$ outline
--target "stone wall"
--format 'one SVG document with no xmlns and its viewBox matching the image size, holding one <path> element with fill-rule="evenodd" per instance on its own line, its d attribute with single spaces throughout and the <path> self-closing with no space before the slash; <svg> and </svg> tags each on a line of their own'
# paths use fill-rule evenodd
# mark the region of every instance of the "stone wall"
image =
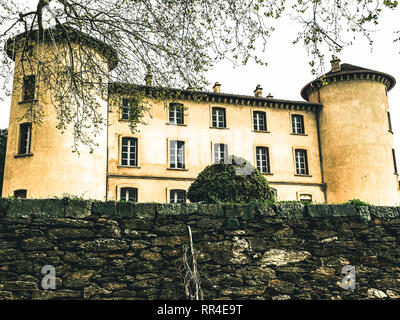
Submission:
<svg viewBox="0 0 400 320">
<path fill-rule="evenodd" d="M 304 205 L 297 203 L 283 203 L 271 206 L 266 205 L 228 206 L 195 204 L 179 205 L 150 203 L 140 204 L 53 199 L 49 200 L 0 199 L 0 299 L 186 299 L 181 273 L 183 247 L 189 243 L 187 225 L 191 227 L 204 299 L 400 299 L 400 207 L 356 207 L 345 205 Z M 356 290 L 342 288 L 341 283 L 343 278 L 342 269 L 346 265 L 354 266 L 356 274 Z M 56 289 L 43 289 L 41 284 L 44 276 L 41 269 L 46 265 L 54 266 L 56 271 Z"/>
</svg>

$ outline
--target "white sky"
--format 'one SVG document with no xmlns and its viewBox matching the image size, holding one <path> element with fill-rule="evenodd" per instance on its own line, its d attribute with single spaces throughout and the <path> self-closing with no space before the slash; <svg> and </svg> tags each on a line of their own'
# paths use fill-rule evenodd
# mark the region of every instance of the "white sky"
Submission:
<svg viewBox="0 0 400 320">
<path fill-rule="evenodd" d="M 311 75 L 311 70 L 308 64 L 309 59 L 301 43 L 296 45 L 292 45 L 296 32 L 296 25 L 289 20 L 277 20 L 280 21 L 268 42 L 265 54 L 269 66 L 263 67 L 250 63 L 246 66 L 234 68 L 230 62 L 221 62 L 211 71 L 207 73 L 207 78 L 212 84 L 217 81 L 221 83 L 221 92 L 252 95 L 257 84 L 262 85 L 264 97 L 270 93 L 276 98 L 292 100 L 303 100 L 300 95 L 301 88 L 316 77 Z M 399 65 L 400 53 L 400 42 L 392 43 L 395 36 L 393 32 L 395 28 L 400 28 L 394 12 L 386 12 L 377 27 L 378 31 L 373 34 L 374 42 L 371 53 L 371 48 L 365 39 L 344 50 L 339 57 L 342 63 L 348 63 L 387 73 L 395 77 L 398 83 L 388 94 L 394 133 L 395 145 L 398 155 L 400 154 L 400 69 Z M 0 128 L 8 128 L 10 105 L 10 99 L 0 103 Z M 330 69 L 330 54 L 326 51 L 326 72 Z"/>
</svg>

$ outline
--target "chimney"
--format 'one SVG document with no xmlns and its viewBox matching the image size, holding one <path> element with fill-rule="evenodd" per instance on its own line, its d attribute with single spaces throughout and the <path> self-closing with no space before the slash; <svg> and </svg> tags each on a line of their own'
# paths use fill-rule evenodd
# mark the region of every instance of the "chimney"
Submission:
<svg viewBox="0 0 400 320">
<path fill-rule="evenodd" d="M 213 89 L 214 93 L 220 93 L 221 84 L 219 82 L 215 82 L 215 85 L 214 83 Z"/>
<path fill-rule="evenodd" d="M 330 61 L 331 63 L 331 72 L 337 72 L 341 70 L 340 63 L 340 59 L 338 57 L 334 56 L 332 56 L 332 60 Z"/>
<path fill-rule="evenodd" d="M 152 81 L 153 75 L 152 77 L 150 66 L 148 66 L 147 69 L 147 73 L 145 77 L 145 82 L 146 86 L 152 86 Z"/>
<path fill-rule="evenodd" d="M 255 97 L 262 97 L 262 88 L 259 84 L 256 86 L 256 90 L 255 88 L 254 93 Z"/>
<path fill-rule="evenodd" d="M 272 99 L 273 97 L 273 96 L 270 92 L 267 97 L 268 98 Z"/>
</svg>

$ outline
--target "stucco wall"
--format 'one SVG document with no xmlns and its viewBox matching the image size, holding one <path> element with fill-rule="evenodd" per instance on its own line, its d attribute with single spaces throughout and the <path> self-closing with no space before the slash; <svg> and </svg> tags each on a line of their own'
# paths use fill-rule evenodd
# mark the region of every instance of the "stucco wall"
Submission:
<svg viewBox="0 0 400 320">
<path fill-rule="evenodd" d="M 17 54 L 15 63 L 14 80 L 11 104 L 3 189 L 3 196 L 13 196 L 15 190 L 23 189 L 27 190 L 27 198 L 45 198 L 67 194 L 102 200 L 105 200 L 106 192 L 106 149 L 107 139 L 106 122 L 100 126 L 100 132 L 97 137 L 91 136 L 98 145 L 94 147 L 93 154 L 87 146 L 80 145 L 79 154 L 72 152 L 74 142 L 73 123 L 68 126 L 64 133 L 55 127 L 59 124 L 56 114 L 58 104 L 50 97 L 49 84 L 42 80 L 36 72 L 35 63 L 29 69 L 25 62 L 25 75 L 36 74 L 36 101 L 30 102 L 24 102 L 22 96 L 22 66 L 20 62 L 20 54 Z M 23 118 L 30 104 L 41 105 L 44 117 L 42 124 L 32 124 L 31 149 L 30 155 L 18 155 L 19 139 L 19 125 L 30 121 Z M 100 107 L 98 111 L 103 118 L 107 120 L 107 101 L 99 99 Z M 54 53 L 54 48 L 45 44 L 43 48 L 43 59 L 50 59 Z M 98 57 L 99 63 L 103 64 L 107 71 L 107 62 L 102 58 Z M 35 54 L 42 52 L 42 48 L 38 51 L 34 49 Z M 62 51 L 62 44 L 58 49 Z"/>
<path fill-rule="evenodd" d="M 392 154 L 393 142 L 393 133 L 389 131 L 388 117 L 387 113 L 389 106 L 384 84 L 376 81 L 361 80 L 348 80 L 340 82 L 331 83 L 322 87 L 319 91 L 320 101 L 318 97 L 318 91 L 314 91 L 310 96 L 310 101 L 323 103 L 323 107 L 320 113 L 320 122 L 321 142 L 325 180 L 327 184 L 327 197 L 329 203 L 338 203 L 357 198 L 378 205 L 399 205 L 400 199 L 398 177 L 394 172 L 394 167 Z"/>
<path fill-rule="evenodd" d="M 179 271 L 182 260 L 182 247 L 189 242 L 187 225 L 191 227 L 204 299 L 400 299 L 400 279 L 398 271 L 400 266 L 400 209 L 395 207 L 367 207 L 312 205 L 306 207 L 297 203 L 283 203 L 272 206 L 226 206 L 191 204 L 185 205 L 114 203 L 93 203 L 84 201 L 0 199 L 0 299 L 185 299 L 184 289 Z M 44 290 L 41 285 L 44 275 L 41 268 L 46 265 L 54 266 L 56 273 L 56 289 Z M 355 289 L 343 289 L 343 267 L 350 265 L 355 269 Z"/>
<path fill-rule="evenodd" d="M 279 200 L 297 200 L 297 192 L 304 191 L 313 195 L 313 201 L 324 202 L 323 192 L 320 186 L 321 180 L 315 112 L 311 111 L 295 111 L 226 104 L 208 103 L 180 100 L 187 109 L 185 113 L 185 125 L 169 125 L 168 110 L 163 102 L 150 101 L 150 115 L 146 114 L 144 120 L 147 125 L 138 124 L 138 133 L 131 134 L 127 121 L 121 121 L 119 112 L 115 110 L 110 113 L 109 140 L 109 172 L 111 176 L 109 180 L 109 199 L 119 199 L 116 190 L 122 185 L 138 188 L 138 197 L 141 202 L 151 201 L 166 202 L 166 188 L 183 188 L 187 190 L 190 184 L 204 168 L 214 162 L 212 146 L 216 143 L 228 144 L 228 153 L 247 159 L 252 165 L 256 166 L 255 146 L 264 146 L 269 147 L 271 171 L 272 175 L 266 175 L 267 180 L 271 182 L 273 187 L 277 189 Z M 134 137 L 138 139 L 138 147 L 139 151 L 137 168 L 120 166 L 120 137 Z M 185 141 L 186 161 L 186 170 L 170 170 L 168 164 L 168 140 L 180 140 Z M 310 175 L 305 177 L 295 175 L 294 148 L 306 149 L 308 153 L 308 163 Z M 221 107 L 226 108 L 226 129 L 211 128 L 211 107 Z M 268 132 L 254 132 L 252 111 L 266 111 L 267 127 Z M 291 113 L 304 115 L 305 135 L 292 135 Z"/>
</svg>

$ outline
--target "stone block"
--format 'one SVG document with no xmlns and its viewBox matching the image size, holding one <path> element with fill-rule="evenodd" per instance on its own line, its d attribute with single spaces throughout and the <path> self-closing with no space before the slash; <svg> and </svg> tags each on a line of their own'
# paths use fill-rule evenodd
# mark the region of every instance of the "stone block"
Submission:
<svg viewBox="0 0 400 320">
<path fill-rule="evenodd" d="M 94 203 L 93 201 L 92 212 L 94 214 L 102 215 L 115 216 L 117 213 L 117 206 L 115 201 L 109 201 L 103 202 L 99 201 L 95 201 Z"/>
<path fill-rule="evenodd" d="M 135 216 L 141 219 L 146 220 L 154 220 L 156 215 L 157 205 L 157 203 L 135 203 L 134 208 Z"/>
<path fill-rule="evenodd" d="M 217 217 L 223 217 L 224 215 L 224 211 L 223 206 L 216 204 L 204 204 L 200 203 L 202 204 L 198 204 L 199 210 L 199 214 L 202 215 L 209 215 Z"/>
<path fill-rule="evenodd" d="M 79 245 L 79 248 L 87 252 L 100 252 L 121 251 L 126 251 L 129 249 L 129 245 L 125 240 L 113 239 L 97 239 L 93 241 L 88 241 L 83 243 Z"/>
<path fill-rule="evenodd" d="M 255 207 L 255 212 L 259 215 L 263 217 L 271 217 L 276 216 L 276 215 L 275 211 L 274 211 L 272 206 L 268 204 L 257 204 Z"/>
<path fill-rule="evenodd" d="M 228 218 L 240 218 L 244 220 L 254 220 L 255 210 L 255 206 L 250 204 L 232 204 L 228 205 L 224 205 L 223 207 L 225 212 L 225 217 Z"/>
<path fill-rule="evenodd" d="M 324 204 L 320 205 L 308 205 L 306 206 L 306 210 L 308 214 L 311 218 L 324 218 L 331 217 L 332 215 L 331 209 L 329 205 L 325 205 Z"/>
<path fill-rule="evenodd" d="M 64 217 L 65 203 L 63 199 L 22 199 L 19 198 L 15 199 L 11 199 L 8 211 L 6 216 L 13 218 L 38 217 Z"/>
<path fill-rule="evenodd" d="M 281 202 L 283 203 L 278 203 L 275 205 L 276 213 L 278 217 L 290 219 L 293 218 L 300 218 L 304 216 L 305 215 L 304 213 L 305 209 L 303 204 L 302 203 L 292 202 Z"/>
<path fill-rule="evenodd" d="M 158 204 L 157 207 L 157 211 L 159 216 L 170 216 L 179 215 L 181 210 L 181 204 L 177 203 L 168 203 L 164 204 Z"/>
<path fill-rule="evenodd" d="M 399 208 L 395 207 L 383 206 L 371 206 L 370 208 L 369 206 L 369 211 L 372 216 L 375 217 L 383 219 L 395 218 L 399 218 L 400 216 Z"/>
<path fill-rule="evenodd" d="M 180 214 L 185 215 L 189 215 L 198 213 L 199 209 L 199 207 L 197 203 L 184 203 L 186 204 L 181 204 L 180 213 Z"/>
<path fill-rule="evenodd" d="M 7 211 L 9 207 L 10 201 L 8 198 L 0 198 L 0 215 L 5 214 Z"/>
<path fill-rule="evenodd" d="M 357 210 L 356 212 L 356 207 L 352 205 L 348 205 L 344 204 L 345 205 L 330 205 L 332 214 L 332 217 L 358 217 Z"/>
<path fill-rule="evenodd" d="M 121 201 L 116 203 L 116 209 L 118 218 L 119 217 L 131 217 L 135 216 L 135 204 L 131 202 L 130 202 Z"/>
<path fill-rule="evenodd" d="M 71 199 L 67 199 L 67 202 L 65 216 L 71 218 L 83 218 L 87 217 L 91 215 L 92 203 L 93 202 L 89 200 Z"/>
</svg>

